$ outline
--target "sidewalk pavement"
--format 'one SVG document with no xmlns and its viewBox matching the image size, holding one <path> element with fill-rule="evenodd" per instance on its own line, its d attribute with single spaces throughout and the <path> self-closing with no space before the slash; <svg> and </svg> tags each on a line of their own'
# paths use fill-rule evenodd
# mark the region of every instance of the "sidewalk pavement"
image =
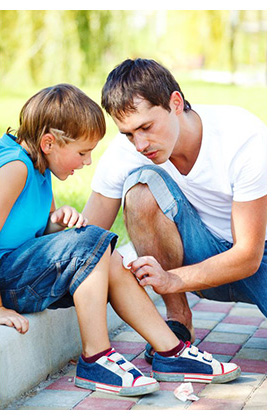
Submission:
<svg viewBox="0 0 277 420">
<path fill-rule="evenodd" d="M 97 391 L 96 392 L 74 387 L 74 376 L 76 368 L 76 361 L 72 361 L 60 371 L 5 409 L 8 410 L 267 410 L 267 404 L 267 360 L 267 328 L 266 319 L 254 305 L 239 303 L 224 303 L 200 299 L 191 293 L 187 293 L 189 304 L 192 309 L 196 338 L 194 345 L 213 354 L 221 362 L 235 362 L 241 367 L 242 373 L 239 379 L 225 384 L 211 384 L 193 383 L 194 394 L 198 396 L 200 400 L 182 402 L 175 397 L 173 392 L 181 383 L 160 382 L 160 391 L 141 397 L 121 397 Z M 145 374 L 149 377 L 152 367 L 145 361 L 143 356 L 145 341 L 130 327 L 125 324 L 110 336 L 113 347 L 131 361 Z M 165 307 L 160 296 L 155 302 L 160 313 L 165 319 Z"/>
</svg>

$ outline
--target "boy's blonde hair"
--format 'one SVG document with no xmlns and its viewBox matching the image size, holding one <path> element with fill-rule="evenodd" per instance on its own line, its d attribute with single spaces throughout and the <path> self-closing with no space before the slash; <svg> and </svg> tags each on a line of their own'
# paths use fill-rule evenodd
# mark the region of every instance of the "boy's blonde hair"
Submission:
<svg viewBox="0 0 277 420">
<path fill-rule="evenodd" d="M 51 133 L 59 144 L 62 145 L 81 138 L 89 138 L 99 140 L 105 135 L 106 127 L 104 115 L 100 107 L 82 91 L 76 87 L 69 84 L 60 84 L 43 89 L 29 99 L 22 108 L 19 119 L 20 126 L 17 132 L 17 142 L 20 144 L 23 140 L 27 144 L 30 155 L 36 169 L 43 173 L 47 167 L 47 162 L 40 146 L 42 136 L 47 133 Z M 7 132 L 11 131 L 10 127 Z"/>
</svg>

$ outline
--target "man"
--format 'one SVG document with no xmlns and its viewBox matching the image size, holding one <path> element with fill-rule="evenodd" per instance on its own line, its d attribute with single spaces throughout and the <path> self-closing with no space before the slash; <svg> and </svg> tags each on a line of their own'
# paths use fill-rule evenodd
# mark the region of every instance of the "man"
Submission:
<svg viewBox="0 0 277 420">
<path fill-rule="evenodd" d="M 142 286 L 151 285 L 157 293 L 162 294 L 167 310 L 167 317 L 172 330 L 184 339 L 194 340 L 191 312 L 187 302 L 185 292 L 192 291 L 205 298 L 223 301 L 240 301 L 256 304 L 266 316 L 266 271 L 267 267 L 266 228 L 266 178 L 265 125 L 255 116 L 241 108 L 230 106 L 204 105 L 191 106 L 184 96 L 178 84 L 169 71 L 153 60 L 138 59 L 124 61 L 110 73 L 102 90 L 102 105 L 112 117 L 121 134 L 114 140 L 101 158 L 92 183 L 93 190 L 84 211 L 90 223 L 109 229 L 118 213 L 122 198 L 126 227 L 139 257 L 130 267 Z M 146 356 L 151 360 L 151 353 L 148 347 Z"/>
</svg>

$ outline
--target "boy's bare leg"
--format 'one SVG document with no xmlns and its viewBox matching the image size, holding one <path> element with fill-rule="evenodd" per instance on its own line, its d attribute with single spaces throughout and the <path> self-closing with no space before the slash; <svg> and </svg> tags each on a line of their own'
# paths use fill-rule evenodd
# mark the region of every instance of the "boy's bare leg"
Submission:
<svg viewBox="0 0 277 420">
<path fill-rule="evenodd" d="M 81 333 L 83 353 L 86 358 L 111 347 L 108 335 L 106 313 L 107 295 L 109 289 L 109 298 L 112 305 L 120 317 L 131 326 L 149 342 L 158 351 L 168 351 L 178 345 L 179 341 L 175 335 L 167 326 L 149 297 L 143 288 L 139 285 L 137 281 L 130 271 L 124 268 L 120 254 L 116 251 L 110 256 L 111 249 L 109 247 L 97 265 L 87 278 L 81 284 L 77 289 L 73 296 Z"/>
<path fill-rule="evenodd" d="M 156 351 L 168 351 L 175 347 L 179 344 L 179 340 L 164 321 L 146 292 L 143 287 L 141 287 L 136 279 L 130 271 L 124 268 L 121 255 L 115 250 L 111 257 L 109 281 L 109 300 L 114 309 L 119 316 L 139 333 L 143 337 L 147 340 Z"/>
<path fill-rule="evenodd" d="M 75 291 L 73 297 L 79 324 L 82 343 L 82 351 L 85 357 L 91 356 L 107 349 L 110 347 L 107 325 L 107 308 L 106 310 L 108 291 L 108 279 L 111 249 L 110 245 L 94 269 Z"/>
<path fill-rule="evenodd" d="M 183 245 L 175 223 L 165 216 L 158 206 L 154 198 L 147 185 L 141 184 L 137 184 L 126 193 L 124 214 L 125 222 L 130 238 L 139 256 L 149 255 L 154 256 L 165 270 L 179 267 L 183 265 Z M 187 327 L 191 334 L 191 341 L 195 341 L 195 335 L 192 323 L 192 314 L 185 293 L 178 294 L 170 294 L 162 296 L 167 309 L 167 319 L 179 321 Z"/>
</svg>

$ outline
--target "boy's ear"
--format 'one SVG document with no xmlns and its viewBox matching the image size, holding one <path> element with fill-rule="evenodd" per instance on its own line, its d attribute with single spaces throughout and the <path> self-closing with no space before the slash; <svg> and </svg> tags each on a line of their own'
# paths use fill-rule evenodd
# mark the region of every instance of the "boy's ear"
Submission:
<svg viewBox="0 0 277 420">
<path fill-rule="evenodd" d="M 182 113 L 184 109 L 184 102 L 181 93 L 177 91 L 173 91 L 170 98 L 170 106 L 174 111 L 177 115 Z"/>
<path fill-rule="evenodd" d="M 41 150 L 42 150 L 44 154 L 48 154 L 52 152 L 54 144 L 55 144 L 55 138 L 52 134 L 48 133 L 42 136 L 40 144 Z"/>
</svg>

